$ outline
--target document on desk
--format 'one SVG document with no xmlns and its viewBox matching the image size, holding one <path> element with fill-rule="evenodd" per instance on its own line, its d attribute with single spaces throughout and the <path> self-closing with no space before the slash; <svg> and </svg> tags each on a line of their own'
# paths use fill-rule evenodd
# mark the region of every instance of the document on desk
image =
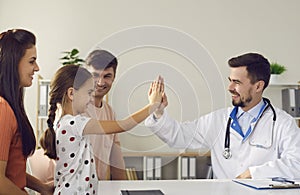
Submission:
<svg viewBox="0 0 300 195">
<path fill-rule="evenodd" d="M 300 188 L 300 184 L 296 182 L 291 183 L 291 182 L 274 181 L 271 179 L 233 179 L 233 182 L 249 187 L 259 190 L 274 189 L 279 189 L 296 188 Z"/>
<path fill-rule="evenodd" d="M 160 190 L 121 190 L 121 195 L 164 195 L 164 193 Z"/>
</svg>

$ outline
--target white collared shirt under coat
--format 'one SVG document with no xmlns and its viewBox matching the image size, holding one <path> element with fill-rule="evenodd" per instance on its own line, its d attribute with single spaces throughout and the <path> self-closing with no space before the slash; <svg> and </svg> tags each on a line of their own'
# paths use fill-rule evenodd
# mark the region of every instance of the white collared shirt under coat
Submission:
<svg viewBox="0 0 300 195">
<path fill-rule="evenodd" d="M 232 108 L 225 108 L 205 115 L 194 121 L 181 123 L 169 117 L 166 111 L 160 119 L 155 120 L 152 115 L 146 119 L 145 124 L 158 136 L 171 147 L 185 149 L 193 149 L 208 148 L 211 152 L 211 157 L 214 177 L 219 179 L 224 178 L 235 178 L 249 168 L 253 179 L 277 177 L 294 178 L 300 178 L 300 130 L 297 125 L 295 119 L 281 109 L 275 108 L 277 119 L 275 123 L 272 142 L 271 137 L 272 133 L 273 113 L 269 107 L 260 119 L 251 135 L 243 142 L 243 137 L 234 130 L 230 128 L 230 147 L 232 154 L 231 159 L 225 159 L 222 154 L 224 147 L 225 136 L 227 121 Z M 257 145 L 272 146 L 268 148 L 256 147 Z"/>
</svg>

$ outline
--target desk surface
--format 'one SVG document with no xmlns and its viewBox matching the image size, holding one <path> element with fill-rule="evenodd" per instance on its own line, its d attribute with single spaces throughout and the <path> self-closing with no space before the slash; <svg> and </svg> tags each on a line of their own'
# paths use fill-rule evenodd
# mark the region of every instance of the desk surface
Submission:
<svg viewBox="0 0 300 195">
<path fill-rule="evenodd" d="M 103 195 L 120 195 L 120 190 L 130 190 L 134 189 L 138 190 L 145 189 L 159 189 L 167 195 L 197 195 L 201 194 L 206 195 L 232 195 L 236 194 L 249 195 L 262 195 L 266 194 L 279 195 L 300 195 L 300 189 L 283 189 L 261 190 L 256 190 L 236 183 L 230 180 L 214 180 L 210 179 L 208 180 L 202 179 L 204 180 L 163 180 L 141 181 L 99 181 L 99 187 L 98 194 Z"/>
<path fill-rule="evenodd" d="M 123 156 L 128 157 L 132 157 L 130 156 L 136 157 L 141 156 L 175 156 L 173 157 L 182 156 L 187 156 L 185 157 L 194 156 L 209 156 L 211 155 L 210 151 L 206 149 L 202 149 L 202 150 L 193 151 L 181 152 L 177 151 L 179 152 L 122 152 Z"/>
</svg>

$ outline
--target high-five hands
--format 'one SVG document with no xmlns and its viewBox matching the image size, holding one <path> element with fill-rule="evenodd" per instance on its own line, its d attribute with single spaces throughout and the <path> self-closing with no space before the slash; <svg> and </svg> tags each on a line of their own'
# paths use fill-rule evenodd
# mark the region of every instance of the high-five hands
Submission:
<svg viewBox="0 0 300 195">
<path fill-rule="evenodd" d="M 160 75 L 156 81 L 152 82 L 151 86 L 149 90 L 149 102 L 150 100 L 150 96 L 151 96 L 154 89 L 157 90 L 161 89 L 160 90 L 161 93 L 162 91 L 162 96 L 159 103 L 160 103 L 156 110 L 154 111 L 154 115 L 156 118 L 160 118 L 162 116 L 164 109 L 168 104 L 167 97 L 164 91 L 164 80 Z"/>
<path fill-rule="evenodd" d="M 163 79 L 160 75 L 156 80 L 151 83 L 148 94 L 149 103 L 156 106 L 157 108 L 161 103 L 162 99 L 162 95 L 164 91 L 164 86 Z"/>
</svg>

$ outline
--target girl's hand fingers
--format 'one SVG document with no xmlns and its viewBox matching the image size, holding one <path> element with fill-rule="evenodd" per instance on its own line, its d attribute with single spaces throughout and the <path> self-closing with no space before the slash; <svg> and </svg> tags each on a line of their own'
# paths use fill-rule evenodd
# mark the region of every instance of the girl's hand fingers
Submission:
<svg viewBox="0 0 300 195">
<path fill-rule="evenodd" d="M 148 91 L 148 96 L 150 96 L 152 92 L 152 82 L 151 84 Z"/>
<path fill-rule="evenodd" d="M 154 81 L 155 85 L 154 83 L 154 89 L 156 92 L 160 90 L 159 89 L 160 85 L 158 81 Z"/>
</svg>

